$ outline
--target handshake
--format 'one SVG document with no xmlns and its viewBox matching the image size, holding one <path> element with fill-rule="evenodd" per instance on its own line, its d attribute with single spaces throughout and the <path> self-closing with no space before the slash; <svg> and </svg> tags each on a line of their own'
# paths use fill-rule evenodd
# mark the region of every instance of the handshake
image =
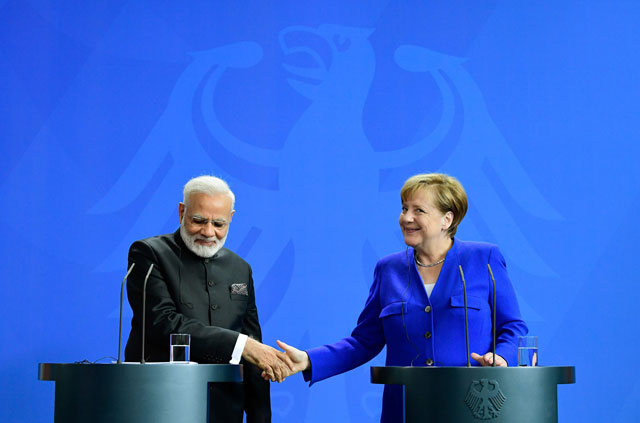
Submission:
<svg viewBox="0 0 640 423">
<path fill-rule="evenodd" d="M 262 371 L 262 377 L 266 380 L 281 382 L 287 377 L 310 368 L 311 364 L 308 357 L 307 353 L 278 340 L 277 345 L 285 351 L 283 352 L 261 343 L 251 338 L 248 338 L 242 356 L 247 361 L 259 367 Z"/>
</svg>

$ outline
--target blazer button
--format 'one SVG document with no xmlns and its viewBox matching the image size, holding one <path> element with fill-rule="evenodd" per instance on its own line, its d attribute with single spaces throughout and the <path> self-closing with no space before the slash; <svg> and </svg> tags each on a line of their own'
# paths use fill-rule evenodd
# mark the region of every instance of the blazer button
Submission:
<svg viewBox="0 0 640 423">
<path fill-rule="evenodd" d="M 207 258 L 205 258 L 204 261 L 205 264 L 208 264 L 209 263 L 209 259 Z"/>
<path fill-rule="evenodd" d="M 211 308 L 212 310 L 216 310 L 218 309 L 218 305 L 216 304 L 212 305 Z"/>
<path fill-rule="evenodd" d="M 431 309 L 431 306 L 429 305 L 427 305 L 424 310 L 426 313 L 430 313 Z"/>
<path fill-rule="evenodd" d="M 433 360 L 429 358 L 429 359 L 426 360 L 426 365 L 428 366 L 432 366 L 433 364 Z"/>
<path fill-rule="evenodd" d="M 208 280 L 208 284 L 210 287 L 214 286 L 214 281 L 210 280 L 209 282 Z"/>
<path fill-rule="evenodd" d="M 427 331 L 424 335 L 426 339 L 432 338 L 431 337 L 432 335 L 430 331 Z"/>
</svg>

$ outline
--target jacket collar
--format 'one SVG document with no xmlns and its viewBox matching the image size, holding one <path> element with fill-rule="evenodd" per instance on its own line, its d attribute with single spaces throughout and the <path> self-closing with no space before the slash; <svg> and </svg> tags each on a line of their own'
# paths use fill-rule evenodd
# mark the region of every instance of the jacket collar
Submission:
<svg viewBox="0 0 640 423">
<path fill-rule="evenodd" d="M 414 259 L 415 250 L 411 247 L 409 250 L 411 261 L 410 269 L 412 282 L 415 278 L 416 283 L 411 288 L 412 294 L 416 298 L 420 298 L 424 304 L 428 303 L 432 304 L 448 300 L 456 284 L 462 284 L 460 279 L 459 268 L 458 249 L 459 241 L 454 236 L 452 245 L 445 256 L 445 260 L 430 298 L 427 295 L 425 290 Z"/>
</svg>

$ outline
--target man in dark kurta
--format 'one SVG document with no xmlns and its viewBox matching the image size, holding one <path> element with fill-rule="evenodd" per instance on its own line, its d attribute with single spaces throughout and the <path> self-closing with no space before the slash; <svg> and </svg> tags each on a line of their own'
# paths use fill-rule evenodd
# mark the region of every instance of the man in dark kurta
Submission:
<svg viewBox="0 0 640 423">
<path fill-rule="evenodd" d="M 139 361 L 141 352 L 142 292 L 143 282 L 150 265 L 155 264 L 147 283 L 146 304 L 146 332 L 145 361 L 169 361 L 169 335 L 173 333 L 186 333 L 191 335 L 191 360 L 200 363 L 237 363 L 244 357 L 244 383 L 212 384 L 212 418 L 214 422 L 241 422 L 245 412 L 249 423 L 271 421 L 269 382 L 260 377 L 262 372 L 272 380 L 282 380 L 286 370 L 286 356 L 278 351 L 260 343 L 262 338 L 255 300 L 251 267 L 239 256 L 223 247 L 233 213 L 234 196 L 226 184 L 218 178 L 204 176 L 190 180 L 185 186 L 184 203 L 179 204 L 180 229 L 174 233 L 145 239 L 133 243 L 129 252 L 129 265 L 136 264 L 127 284 L 128 298 L 134 313 L 132 327 L 125 351 L 126 361 Z"/>
</svg>

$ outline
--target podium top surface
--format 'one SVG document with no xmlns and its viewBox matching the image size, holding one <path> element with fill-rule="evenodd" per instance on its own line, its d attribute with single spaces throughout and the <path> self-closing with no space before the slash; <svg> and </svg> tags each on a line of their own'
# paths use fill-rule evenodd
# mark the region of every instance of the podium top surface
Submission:
<svg viewBox="0 0 640 423">
<path fill-rule="evenodd" d="M 227 364 L 186 364 L 164 363 L 127 363 L 117 364 L 113 363 L 103 364 L 48 363 L 39 363 L 38 380 L 58 381 L 73 378 L 97 377 L 104 379 L 113 379 L 148 378 L 158 379 L 169 378 L 178 378 L 197 379 L 212 382 L 242 382 L 242 366 Z"/>
<path fill-rule="evenodd" d="M 569 366 L 510 367 L 422 367 L 400 366 L 387 366 L 385 367 L 371 367 L 371 382 L 379 384 L 409 384 L 422 381 L 426 378 L 437 379 L 458 379 L 479 378 L 530 378 L 543 379 L 554 384 L 575 384 L 575 367 Z"/>
</svg>

